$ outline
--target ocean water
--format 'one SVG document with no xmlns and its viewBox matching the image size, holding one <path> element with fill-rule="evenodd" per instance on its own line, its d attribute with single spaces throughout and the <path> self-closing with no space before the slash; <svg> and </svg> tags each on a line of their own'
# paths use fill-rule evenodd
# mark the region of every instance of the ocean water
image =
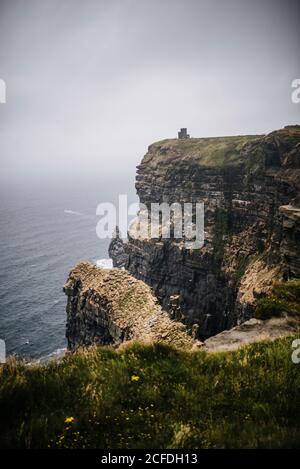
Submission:
<svg viewBox="0 0 300 469">
<path fill-rule="evenodd" d="M 23 183 L 19 186 L 6 184 L 1 186 L 0 211 L 0 338 L 6 341 L 7 354 L 15 354 L 28 358 L 41 358 L 57 352 L 66 347 L 65 333 L 66 313 L 66 297 L 61 290 L 72 267 L 81 260 L 89 260 L 100 266 L 108 267 L 108 239 L 99 239 L 96 234 L 96 225 L 99 218 L 96 214 L 96 208 L 99 202 L 112 202 L 117 204 L 119 193 L 128 195 L 129 203 L 136 201 L 133 181 L 130 177 L 117 181 L 105 179 L 94 181 L 86 176 L 85 180 L 54 181 L 45 183 Z"/>
</svg>

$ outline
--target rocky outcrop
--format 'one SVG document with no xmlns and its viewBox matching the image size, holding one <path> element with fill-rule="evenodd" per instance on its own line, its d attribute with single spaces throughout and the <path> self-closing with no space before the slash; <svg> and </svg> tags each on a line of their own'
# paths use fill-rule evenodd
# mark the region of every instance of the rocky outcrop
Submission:
<svg viewBox="0 0 300 469">
<path fill-rule="evenodd" d="M 276 280 L 300 277 L 299 209 L 300 205 L 300 126 L 291 126 L 264 136 L 247 136 L 178 140 L 165 140 L 151 145 L 137 170 L 136 186 L 140 201 L 150 209 L 151 203 L 205 202 L 205 244 L 201 249 L 191 250 L 186 248 L 184 239 L 140 238 L 129 235 L 128 243 L 119 242 L 111 245 L 110 254 L 115 265 L 123 266 L 135 277 L 150 285 L 164 308 L 169 311 L 171 316 L 180 319 L 202 339 L 239 324 L 252 317 L 256 298 L 265 294 Z"/>
<path fill-rule="evenodd" d="M 74 350 L 81 346 L 88 346 L 93 344 L 118 346 L 124 342 L 134 340 L 145 343 L 155 341 L 167 343 L 185 349 L 190 349 L 201 345 L 199 341 L 195 340 L 192 336 L 187 334 L 186 327 L 180 322 L 172 321 L 169 316 L 160 306 L 148 286 L 142 282 L 134 278 L 125 271 L 118 269 L 101 269 L 88 262 L 81 262 L 71 271 L 67 282 L 64 287 L 64 291 L 68 298 L 67 305 L 67 324 L 66 335 L 69 349 Z"/>
<path fill-rule="evenodd" d="M 124 246 L 119 229 L 117 226 L 113 238 L 109 246 L 108 253 L 110 258 L 114 258 L 114 267 L 118 268 L 122 268 L 127 264 L 128 260 L 128 256 L 126 252 L 124 250 Z"/>
<path fill-rule="evenodd" d="M 282 317 L 278 318 L 273 318 L 266 320 L 261 320 L 253 318 L 236 327 L 222 332 L 208 339 L 204 343 L 203 350 L 211 352 L 222 352 L 235 350 L 245 345 L 256 342 L 263 341 L 272 341 L 282 337 L 292 335 L 299 332 L 299 321 L 286 317 Z"/>
</svg>

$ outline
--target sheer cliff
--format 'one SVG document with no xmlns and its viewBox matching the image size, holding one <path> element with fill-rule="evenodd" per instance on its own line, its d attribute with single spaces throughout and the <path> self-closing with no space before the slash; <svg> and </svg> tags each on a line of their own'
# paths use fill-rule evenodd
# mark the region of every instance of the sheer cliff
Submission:
<svg viewBox="0 0 300 469">
<path fill-rule="evenodd" d="M 300 126 L 289 126 L 266 135 L 192 139 L 185 140 L 169 139 L 152 144 L 137 169 L 136 188 L 140 201 L 150 209 L 151 203 L 204 202 L 205 218 L 205 244 L 201 249 L 191 250 L 186 248 L 182 239 L 147 238 L 143 239 L 131 236 L 124 243 L 118 238 L 112 241 L 109 251 L 115 265 L 125 267 L 129 273 L 151 286 L 156 296 L 172 318 L 181 320 L 203 339 L 243 322 L 253 316 L 255 300 L 268 292 L 275 281 L 300 277 Z"/>
</svg>

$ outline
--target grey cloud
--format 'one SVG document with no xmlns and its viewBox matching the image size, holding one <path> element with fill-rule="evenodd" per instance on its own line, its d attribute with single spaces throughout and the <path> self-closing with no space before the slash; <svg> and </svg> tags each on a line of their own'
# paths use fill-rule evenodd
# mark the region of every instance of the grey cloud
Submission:
<svg viewBox="0 0 300 469">
<path fill-rule="evenodd" d="M 266 132 L 290 123 L 299 122 L 300 107 L 291 102 L 291 80 L 300 76 L 299 31 L 299 18 L 300 8 L 297 1 L 254 0 L 250 2 L 245 0 L 185 0 L 121 0 L 86 0 L 0 0 L 0 77 L 7 82 L 7 103 L 0 106 L 0 153 L 2 178 L 35 177 L 79 173 L 83 171 L 110 174 L 114 171 L 134 172 L 134 168 L 152 141 L 174 136 L 180 126 L 187 126 L 193 136 L 199 136 Z"/>
</svg>

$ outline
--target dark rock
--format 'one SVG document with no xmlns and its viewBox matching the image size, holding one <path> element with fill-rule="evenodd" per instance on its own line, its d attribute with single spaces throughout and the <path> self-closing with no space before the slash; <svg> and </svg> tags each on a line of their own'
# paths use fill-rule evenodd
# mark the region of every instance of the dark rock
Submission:
<svg viewBox="0 0 300 469">
<path fill-rule="evenodd" d="M 113 238 L 109 246 L 109 251 L 108 249 L 109 256 L 113 261 L 113 267 L 120 268 L 124 267 L 127 265 L 128 261 L 128 256 L 124 248 L 124 243 L 122 239 L 121 240 L 120 232 L 118 227 L 116 227 L 116 230 Z"/>
</svg>

